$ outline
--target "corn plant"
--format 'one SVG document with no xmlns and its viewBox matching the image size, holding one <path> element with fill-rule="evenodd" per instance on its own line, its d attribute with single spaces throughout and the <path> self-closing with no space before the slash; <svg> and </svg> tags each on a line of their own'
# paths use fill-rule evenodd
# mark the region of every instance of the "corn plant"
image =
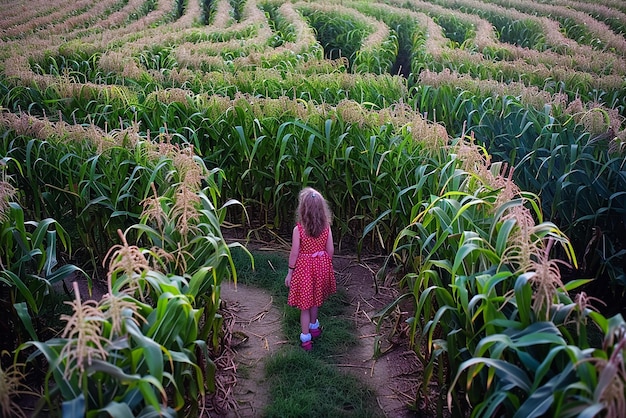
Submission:
<svg viewBox="0 0 626 418">
<path fill-rule="evenodd" d="M 230 3 L 232 8 L 233 19 L 237 22 L 241 21 L 243 17 L 243 13 L 245 4 L 245 0 L 229 0 Z"/>
<path fill-rule="evenodd" d="M 25 384 L 26 376 L 23 363 L 14 363 L 7 367 L 0 364 L 0 413 L 3 418 L 7 418 L 11 416 L 22 418 L 26 418 L 27 414 L 23 407 L 18 402 L 19 397 L 25 395 L 37 395 Z M 4 356 L 9 353 L 3 351 L 0 355 Z"/>
<path fill-rule="evenodd" d="M 268 19 L 268 21 L 274 33 L 273 37 L 269 41 L 269 47 L 275 48 L 284 44 L 287 42 L 296 42 L 296 35 L 292 24 L 286 21 L 277 11 L 278 7 L 277 5 L 273 5 L 269 3 L 265 3 L 260 6 L 265 13 Z"/>
<path fill-rule="evenodd" d="M 215 15 L 216 5 L 217 0 L 201 0 L 201 10 L 202 12 L 201 16 L 201 20 L 202 24 L 206 25 L 210 25 L 213 21 Z"/>
<path fill-rule="evenodd" d="M 189 384 L 188 402 L 198 402 L 190 397 L 203 394 L 206 383 L 210 381 L 210 371 L 199 370 L 195 358 L 196 346 L 202 349 L 202 342 L 193 340 L 199 319 L 198 312 L 191 307 L 190 300 L 172 286 L 175 282 L 155 274 L 152 282 L 160 280 L 161 289 L 155 282 L 152 295 L 157 296 L 155 308 L 134 298 L 129 289 L 109 294 L 100 304 L 93 301 L 82 301 L 77 286 L 75 290 L 75 299 L 72 303 L 73 314 L 62 317 L 67 323 L 63 336 L 43 342 L 27 342 L 20 350 L 35 349 L 29 360 L 43 355 L 49 364 L 41 405 L 66 416 L 95 416 L 105 412 L 121 416 L 134 416 L 151 411 L 167 416 L 175 416 L 174 410 L 169 406 L 165 386 L 172 385 L 174 399 L 169 402 L 180 410 L 184 405 L 185 392 L 181 389 Z M 109 287 L 114 290 L 117 280 L 123 280 L 123 274 L 111 273 Z M 135 277 L 138 286 L 143 286 L 148 275 L 145 271 L 143 277 Z"/>
<path fill-rule="evenodd" d="M 76 274 L 82 274 L 81 270 L 69 263 L 63 263 L 58 257 L 62 251 L 71 252 L 71 242 L 65 229 L 53 219 L 49 218 L 38 221 L 28 221 L 22 208 L 16 201 L 19 196 L 18 189 L 13 186 L 6 174 L 7 165 L 15 165 L 20 171 L 21 165 L 16 161 L 6 157 L 1 162 L 3 180 L 0 183 L 0 256 L 0 286 L 2 286 L 2 304 L 8 330 L 13 330 L 6 334 L 8 338 L 23 342 L 27 336 L 35 340 L 39 339 L 42 329 L 45 325 L 42 320 L 43 313 L 50 304 L 50 295 L 53 291 L 52 285 Z"/>
<path fill-rule="evenodd" d="M 514 197 L 519 193 L 501 165 L 487 165 L 473 147 L 459 144 L 456 153 L 469 171 L 460 170 L 453 158 L 426 180 L 429 190 L 441 190 L 441 195 L 431 195 L 427 205 L 416 208 L 414 220 L 397 236 L 393 256 L 408 269 L 403 281 L 408 291 L 380 315 L 384 317 L 403 299 L 414 300 L 414 314 L 409 321 L 411 341 L 424 369 L 424 383 L 420 387 L 420 399 L 428 400 L 430 380 L 435 378 L 439 387 L 450 385 L 453 377 L 446 376 L 443 370 L 456 371 L 473 356 L 483 340 L 504 328 L 526 329 L 534 323 L 550 318 L 557 300 L 566 300 L 559 293 L 559 282 L 553 267 L 544 271 L 544 264 L 550 266 L 542 243 L 548 238 L 562 243 L 566 254 L 574 260 L 571 246 L 554 225 L 548 222 L 535 225 L 533 218 L 542 220 L 538 205 L 530 196 Z M 449 402 L 452 411 L 462 411 L 463 395 L 455 392 Z M 465 393 L 470 405 L 475 405 L 484 394 L 479 389 Z M 536 272 L 534 277 L 523 286 L 517 276 L 528 269 Z M 475 388 L 484 387 L 492 374 L 481 379 Z M 443 408 L 443 398 L 434 400 Z M 579 340 L 573 335 L 571 344 Z M 464 375 L 457 379 L 473 379 Z M 534 213 L 524 206 L 529 204 Z"/>
<path fill-rule="evenodd" d="M 141 53 L 138 60 L 140 64 L 144 66 L 148 70 L 153 70 L 164 73 L 178 67 L 176 60 L 172 53 L 171 48 L 164 48 L 154 47 L 150 50 L 146 50 Z"/>
<path fill-rule="evenodd" d="M 201 161 L 186 151 L 164 145 L 162 152 L 177 168 L 169 173 L 176 187 L 163 189 L 163 196 L 157 196 L 157 187 L 152 187 L 155 195 L 142 202 L 144 209 L 142 223 L 128 229 L 126 234 L 118 231 L 121 243 L 112 247 L 107 254 L 108 268 L 107 280 L 109 293 L 99 302 L 82 300 L 79 291 L 75 288 L 75 300 L 71 303 L 74 313 L 63 317 L 68 322 L 62 337 L 42 342 L 36 341 L 25 343 L 20 350 L 34 349 L 30 361 L 43 354 L 49 364 L 43 400 L 53 412 L 59 410 L 66 416 L 96 416 L 104 412 L 122 416 L 135 416 L 148 413 L 173 416 L 179 411 L 191 416 L 197 415 L 207 390 L 214 390 L 215 367 L 210 356 L 218 352 L 222 321 L 218 314 L 221 280 L 237 278 L 229 251 L 232 246 L 225 243 L 220 230 L 227 208 L 237 202 L 228 202 L 219 209 L 219 172 L 210 173 L 205 191 L 198 193 L 206 170 Z M 143 248 L 127 243 L 130 234 L 151 247 Z"/>
<path fill-rule="evenodd" d="M 443 29 L 446 37 L 452 41 L 456 47 L 461 47 L 469 44 L 474 40 L 476 28 L 472 23 L 463 20 L 453 15 L 446 16 L 444 15 L 434 17 L 434 19 Z"/>
<path fill-rule="evenodd" d="M 230 279 L 236 280 L 236 273 L 231 256 L 231 248 L 242 246 L 238 243 L 226 244 L 221 232 L 221 226 L 224 222 L 228 209 L 241 203 L 231 199 L 219 207 L 219 198 L 222 187 L 223 174 L 219 169 L 207 173 L 202 161 L 190 155 L 172 150 L 172 160 L 177 169 L 173 174 L 176 178 L 173 187 L 159 196 L 155 187 L 153 196 L 147 197 L 142 203 L 144 207 L 141 222 L 131 227 L 128 232 L 135 231 L 138 240 L 158 249 L 158 253 L 165 256 L 158 260 L 161 270 L 184 277 L 190 282 L 181 289 L 193 298 L 193 305 L 201 309 L 202 325 L 198 330 L 200 339 L 205 341 L 212 335 L 213 341 L 213 349 L 217 351 L 221 324 L 217 311 L 219 307 L 220 285 L 223 280 Z M 204 177 L 209 185 L 200 193 L 200 180 Z"/>
<path fill-rule="evenodd" d="M 476 406 L 472 411 L 472 416 L 485 416 L 504 411 L 512 416 L 572 416 L 605 414 L 609 416 L 619 416 L 626 411 L 623 399 L 623 386 L 626 381 L 625 365 L 620 353 L 624 347 L 624 320 L 619 316 L 607 319 L 583 306 L 578 306 L 578 313 L 585 316 L 594 315 L 594 324 L 599 324 L 605 337 L 600 347 L 581 348 L 569 344 L 557 327 L 552 322 L 536 322 L 524 329 L 508 328 L 501 332 L 482 339 L 473 357 L 462 363 L 453 383 L 453 389 L 462 375 L 467 374 L 467 390 L 478 393 Z M 448 397 L 450 402 L 452 395 L 450 390 Z M 483 386 L 478 391 L 476 386 Z M 488 391 L 484 393 L 485 385 Z"/>
<path fill-rule="evenodd" d="M 598 32 L 606 29 L 592 20 L 583 20 L 579 17 L 584 14 L 574 12 L 565 8 L 553 7 L 545 7 L 537 8 L 523 2 L 518 2 L 515 6 L 518 10 L 542 16 L 548 16 L 552 19 L 558 21 L 566 36 L 572 39 L 576 39 L 579 44 L 589 45 L 599 50 L 607 49 L 607 43 Z M 610 25 L 612 24 L 615 28 L 619 28 L 611 18 L 605 13 L 604 16 L 597 13 L 592 7 L 586 11 L 599 21 L 604 21 Z"/>
<path fill-rule="evenodd" d="M 429 383 L 436 380 L 438 388 L 447 387 L 447 406 L 452 414 L 460 416 L 469 408 L 472 416 L 490 416 L 501 413 L 513 416 L 573 415 L 585 411 L 621 411 L 623 405 L 609 388 L 623 386 L 623 360 L 615 355 L 615 350 L 621 350 L 623 321 L 619 316 L 608 320 L 593 310 L 592 299 L 580 291 L 574 300 L 567 294 L 589 282 L 585 279 L 562 284 L 557 262 L 549 257 L 555 243 L 560 243 L 564 254 L 575 264 L 573 248 L 554 224 L 542 221 L 540 205 L 536 198 L 518 191 L 500 164 L 487 165 L 472 147 L 458 145 L 455 155 L 461 157 L 463 171 L 452 160 L 427 180 L 430 190 L 442 190 L 441 195 L 431 197 L 428 205 L 420 208 L 410 225 L 398 235 L 392 256 L 408 270 L 402 281 L 408 291 L 380 314 L 384 319 L 402 300 L 413 300 L 414 310 L 408 321 L 411 341 L 424 370 L 424 379 L 417 398 L 437 403 L 439 413 L 444 409 L 443 398 L 430 399 Z M 605 381 L 594 391 L 592 382 L 600 382 L 600 375 Z M 599 330 L 610 343 L 603 343 L 597 336 Z"/>
<path fill-rule="evenodd" d="M 127 23 L 138 20 L 143 16 L 147 15 L 147 14 L 155 9 L 155 0 L 149 0 L 141 4 L 141 6 L 132 13 L 129 14 L 127 18 Z"/>
<path fill-rule="evenodd" d="M 380 44 L 375 46 L 374 48 L 362 49 L 355 53 L 354 64 L 354 72 L 367 72 L 377 74 L 381 74 L 390 71 L 398 55 L 398 36 L 394 33 L 390 33 L 389 37 Z"/>
<path fill-rule="evenodd" d="M 498 35 L 501 41 L 515 44 L 519 46 L 537 49 L 542 49 L 545 44 L 543 30 L 536 20 L 532 19 L 520 20 L 503 12 L 486 8 L 473 7 L 469 4 L 461 4 L 457 6 L 461 11 L 472 14 L 476 14 L 490 21 L 498 31 Z M 436 1 L 434 3 L 446 4 L 446 0 Z"/>
<path fill-rule="evenodd" d="M 177 0 L 175 4 L 175 11 L 174 18 L 177 19 L 183 16 L 185 11 L 185 1 L 183 0 Z"/>
<path fill-rule="evenodd" d="M 118 229 L 125 229 L 139 219 L 142 210 L 141 201 L 151 194 L 151 183 L 159 184 L 159 190 L 168 182 L 167 177 L 173 161 L 162 154 L 159 146 L 137 136 L 133 129 L 117 132 L 107 136 L 93 128 L 86 131 L 92 141 L 75 141 L 71 134 L 61 132 L 60 138 L 46 133 L 55 125 L 43 123 L 40 134 L 47 137 L 48 141 L 18 136 L 8 143 L 7 153 L 17 161 L 24 160 L 26 169 L 16 173 L 16 180 L 30 198 L 30 206 L 39 210 L 34 212 L 38 217 L 45 214 L 72 228 L 81 247 L 88 252 L 84 257 L 91 261 L 95 271 L 97 261 L 101 259 L 116 239 Z M 160 135 L 163 142 L 166 134 Z M 71 224 L 66 223 L 72 218 Z"/>
<path fill-rule="evenodd" d="M 211 354 L 217 349 L 219 288 L 221 280 L 236 276 L 219 227 L 225 219 L 244 225 L 250 212 L 256 225 L 280 232 L 288 229 L 297 191 L 307 184 L 321 189 L 332 203 L 339 243 L 357 249 L 393 250 L 388 262 L 402 274 L 403 300 L 413 300 L 414 312 L 408 323 L 411 340 L 425 374 L 420 399 L 429 397 L 428 384 L 438 382 L 454 413 L 472 410 L 473 415 L 564 415 L 623 414 L 622 377 L 620 320 L 594 313 L 584 292 L 595 284 L 582 279 L 563 284 L 560 273 L 576 271 L 575 252 L 586 277 L 607 275 L 617 291 L 622 282 L 624 193 L 621 115 L 625 96 L 622 37 L 593 24 L 581 25 L 575 10 L 591 10 L 613 27 L 621 28 L 616 0 L 604 8 L 563 2 L 572 8 L 517 1 L 345 2 L 338 4 L 262 2 L 261 7 L 240 0 L 202 1 L 195 17 L 207 27 L 195 29 L 191 19 L 168 24 L 182 15 L 183 2 L 149 1 L 129 4 L 120 20 L 99 22 L 97 16 L 108 16 L 121 2 L 100 13 L 89 7 L 41 16 L 8 4 L 3 8 L 0 83 L 2 113 L 1 147 L 20 199 L 5 227 L 26 244 L 10 254 L 33 253 L 27 269 L 42 275 L 36 251 L 49 251 L 50 241 L 32 237 L 30 227 L 57 238 L 78 237 L 71 247 L 89 250 L 94 269 L 109 251 L 109 295 L 103 303 L 83 301 L 76 291 L 66 330 L 58 339 L 26 343 L 21 352 L 38 350 L 30 360 L 46 358 L 50 366 L 43 399 L 55 413 L 83 415 L 198 414 L 203 390 L 211 389 Z M 41 310 L 39 290 L 3 272 L 3 291 L 16 297 L 12 321 L 27 325 Z M 475 136 L 486 149 L 447 145 L 447 137 Z M 581 46 L 543 19 L 549 12 Z M 131 256 L 136 269 L 122 270 L 125 254 Z M 37 220 L 22 228 L 14 222 L 20 218 Z M 408 79 L 368 73 L 400 72 Z M 554 256 L 570 261 L 572 266 L 556 266 Z M 426 127 L 422 116 L 446 127 Z M 441 413 L 446 399 L 440 395 L 435 400 Z M 80 325 L 92 333 L 81 339 Z M 486 164 L 487 154 L 498 162 Z"/>
<path fill-rule="evenodd" d="M 415 16 L 409 11 L 396 9 L 380 4 L 373 4 L 362 2 L 350 3 L 352 7 L 369 16 L 372 16 L 384 22 L 397 36 L 397 51 L 394 58 L 395 61 L 392 66 L 388 71 L 392 74 L 401 74 L 406 78 L 410 80 L 411 85 L 413 76 L 419 74 L 421 68 L 429 62 L 424 55 L 424 44 L 426 35 L 426 31 L 420 24 L 419 16 Z"/>
<path fill-rule="evenodd" d="M 317 34 L 318 42 L 323 46 L 325 57 L 331 59 L 335 59 L 341 57 L 346 57 L 352 63 L 355 54 L 360 48 L 362 41 L 369 29 L 366 24 L 347 14 L 331 13 L 320 11 L 307 7 L 299 6 L 298 9 L 308 21 L 310 25 L 314 28 Z"/>
<path fill-rule="evenodd" d="M 205 32 L 203 31 L 191 31 L 184 34 L 182 41 L 194 43 L 207 42 L 227 42 L 233 40 L 239 39 L 241 40 L 251 38 L 257 35 L 258 31 L 258 25 L 253 25 L 240 28 L 226 29 L 222 31 Z"/>
<path fill-rule="evenodd" d="M 378 75 L 368 74 L 357 75 L 341 74 L 310 74 L 304 79 L 297 70 L 296 64 L 303 59 L 284 53 L 262 59 L 262 66 L 267 67 L 233 74 L 211 72 L 204 76 L 194 75 L 185 82 L 189 89 L 197 95 L 206 96 L 209 91 L 235 98 L 240 93 L 276 98 L 297 96 L 307 101 L 311 100 L 336 104 L 345 99 L 356 99 L 371 103 L 382 108 L 395 101 L 407 99 L 406 84 L 402 79 L 385 74 Z M 95 124 L 104 129 L 125 128 L 137 120 L 143 123 L 144 129 L 157 132 L 166 120 L 172 131 L 177 131 L 176 117 L 162 116 L 152 112 L 162 106 L 165 111 L 172 103 L 153 103 L 153 94 L 163 94 L 159 90 L 159 84 L 148 76 L 136 78 L 124 77 L 125 89 L 110 88 L 110 93 L 92 92 L 90 88 L 83 88 L 81 93 L 63 92 L 60 86 L 43 91 L 13 87 L 4 94 L 4 106 L 13 110 L 30 109 L 32 113 L 49 115 L 61 112 L 66 121 Z M 145 51 L 141 58 L 149 68 L 160 68 L 167 78 L 160 84 L 179 88 L 180 80 L 170 80 L 173 57 L 162 53 L 152 54 Z M 66 94 L 77 95 L 68 105 L 60 97 Z M 187 108 L 188 113 L 203 112 L 202 108 Z M 125 103 L 120 105 L 118 99 Z M 164 68 L 163 60 L 167 61 Z"/>
<path fill-rule="evenodd" d="M 619 174 L 623 168 L 623 159 L 615 138 L 610 138 L 615 120 L 603 108 L 581 109 L 575 113 L 567 110 L 576 108 L 576 102 L 569 105 L 538 109 L 524 104 L 514 97 L 479 97 L 466 90 L 461 92 L 449 86 L 442 86 L 436 89 L 420 87 L 422 107 L 440 109 L 435 117 L 456 132 L 470 131 L 483 141 L 489 153 L 497 159 L 515 166 L 514 178 L 521 188 L 541 195 L 543 212 L 568 234 L 577 253 L 584 256 L 582 267 L 590 277 L 602 277 L 604 292 L 609 288 L 615 297 L 622 293 L 624 274 L 620 264 L 624 256 L 623 249 L 612 244 L 621 233 L 621 220 L 626 206 L 625 195 L 619 191 L 625 187 Z M 465 121 L 462 126 L 458 120 Z"/>
<path fill-rule="evenodd" d="M 27 191 L 32 203 L 28 206 L 35 208 L 35 215 L 42 215 L 44 210 L 55 218 L 62 219 L 72 212 L 77 215 L 86 208 L 83 229 L 78 230 L 84 232 L 83 240 L 86 248 L 97 250 L 100 239 L 95 237 L 89 232 L 88 225 L 96 226 L 93 221 L 104 223 L 107 218 L 98 219 L 90 214 L 85 203 L 81 204 L 82 197 L 86 197 L 89 202 L 92 188 L 87 186 L 82 192 L 87 193 L 81 196 L 81 183 L 90 175 L 96 183 L 98 173 L 94 170 L 97 158 L 91 161 L 91 171 L 89 162 L 83 162 L 83 166 L 78 169 L 76 175 L 74 170 L 76 162 L 80 157 L 72 153 L 65 154 L 65 158 L 61 158 L 62 151 L 57 149 L 49 143 L 31 139 L 24 148 L 18 145 L 18 140 L 12 143 L 11 155 L 18 159 L 25 150 L 27 154 L 25 159 L 28 169 L 20 179 L 19 184 Z M 42 193 L 42 184 L 47 184 L 52 193 Z M 53 165 L 48 163 L 57 160 L 60 166 L 57 170 Z M 58 151 L 58 158 L 50 158 Z M 65 176 L 62 174 L 64 169 L 69 170 Z M 80 225 L 80 217 L 76 216 Z M 71 211 L 72 207 L 79 209 Z"/>
<path fill-rule="evenodd" d="M 11 202 L 1 229 L 2 250 L 0 252 L 0 263 L 2 267 L 0 274 L 0 282 L 9 289 L 4 305 L 9 307 L 7 318 L 16 328 L 23 330 L 15 336 L 23 340 L 26 330 L 30 338 L 38 340 L 38 330 L 45 325 L 40 320 L 40 312 L 45 307 L 54 283 L 70 277 L 82 271 L 71 263 L 59 266 L 58 253 L 62 250 L 70 250 L 70 242 L 66 232 L 59 223 L 49 218 L 38 222 L 25 220 L 22 208 L 16 202 Z M 58 241 L 62 242 L 61 247 L 57 249 Z"/>
<path fill-rule="evenodd" d="M 96 52 L 90 55 L 79 50 L 66 54 L 60 54 L 56 56 L 48 55 L 44 56 L 41 60 L 37 61 L 31 59 L 30 65 L 35 74 L 44 74 L 67 78 L 77 83 L 83 83 L 116 84 L 121 81 L 115 74 L 105 73 L 100 69 L 98 64 L 101 54 Z"/>
</svg>

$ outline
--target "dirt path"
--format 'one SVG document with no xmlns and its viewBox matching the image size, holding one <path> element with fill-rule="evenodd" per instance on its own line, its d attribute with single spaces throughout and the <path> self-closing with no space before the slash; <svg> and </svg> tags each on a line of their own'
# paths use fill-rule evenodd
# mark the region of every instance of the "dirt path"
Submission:
<svg viewBox="0 0 626 418">
<path fill-rule="evenodd" d="M 413 352 L 407 349 L 401 326 L 387 326 L 378 334 L 372 319 L 379 310 L 395 299 L 396 295 L 392 287 L 380 286 L 377 293 L 373 279 L 375 269 L 350 257 L 336 256 L 334 260 L 338 288 L 346 292 L 351 305 L 346 311 L 346 319 L 354 322 L 359 344 L 338 364 L 339 368 L 358 377 L 377 392 L 377 401 L 385 416 L 399 418 L 414 416 L 405 405 L 413 398 L 416 385 Z M 228 394 L 231 398 L 230 409 L 222 414 L 226 417 L 258 417 L 269 400 L 264 372 L 264 360 L 284 344 L 294 344 L 281 334 L 281 314 L 275 306 L 271 295 L 265 290 L 239 284 L 235 287 L 231 282 L 222 285 L 222 299 L 232 312 L 233 335 L 238 336 L 233 348 L 234 356 L 232 364 L 236 383 Z M 376 340 L 380 345 L 380 349 L 387 352 L 377 359 L 373 359 Z M 395 320 L 402 325 L 403 314 L 398 310 Z M 389 339 L 391 329 L 399 330 Z M 245 334 L 248 340 L 241 340 Z"/>
<path fill-rule="evenodd" d="M 392 317 L 385 322 L 379 333 L 373 320 L 378 312 L 396 299 L 398 295 L 394 287 L 380 282 L 377 289 L 374 283 L 374 274 L 378 267 L 367 263 L 359 263 L 353 258 L 337 257 L 334 261 L 338 285 L 343 288 L 350 299 L 350 307 L 346 310 L 349 317 L 354 323 L 359 343 L 350 354 L 350 365 L 346 366 L 348 371 L 356 375 L 377 392 L 377 401 L 385 416 L 396 418 L 411 417 L 415 415 L 407 408 L 407 403 L 415 399 L 416 371 L 413 351 L 408 349 L 406 335 L 402 332 L 406 329 L 403 325 L 407 314 L 398 309 Z M 376 344 L 381 348 L 378 358 L 374 357 Z"/>
<path fill-rule="evenodd" d="M 221 297 L 228 309 L 233 315 L 233 334 L 240 337 L 233 348 L 235 355 L 235 364 L 237 369 L 236 384 L 233 388 L 234 409 L 228 410 L 224 416 L 229 417 L 258 417 L 269 400 L 268 387 L 264 374 L 265 359 L 279 349 L 280 345 L 285 343 L 281 328 L 281 314 L 275 306 L 272 296 L 265 290 L 240 284 L 236 286 L 230 282 L 222 285 Z"/>
</svg>

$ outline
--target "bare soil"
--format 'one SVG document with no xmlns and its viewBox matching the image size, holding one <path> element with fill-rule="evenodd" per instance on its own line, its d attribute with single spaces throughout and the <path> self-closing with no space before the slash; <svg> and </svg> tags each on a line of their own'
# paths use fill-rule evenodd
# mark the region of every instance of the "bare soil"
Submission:
<svg viewBox="0 0 626 418">
<path fill-rule="evenodd" d="M 214 411 L 225 417 L 259 417 L 269 400 L 268 389 L 269 385 L 265 378 L 264 371 L 265 359 L 280 348 L 282 344 L 289 343 L 282 334 L 281 325 L 282 318 L 281 314 L 274 304 L 272 296 L 265 290 L 240 284 L 236 286 L 231 282 L 222 284 L 221 297 L 226 309 L 233 316 L 228 320 L 232 325 L 233 338 L 231 344 L 234 355 L 233 364 L 234 378 L 229 380 L 233 385 L 223 392 L 231 399 L 222 399 L 228 406 Z"/>
</svg>

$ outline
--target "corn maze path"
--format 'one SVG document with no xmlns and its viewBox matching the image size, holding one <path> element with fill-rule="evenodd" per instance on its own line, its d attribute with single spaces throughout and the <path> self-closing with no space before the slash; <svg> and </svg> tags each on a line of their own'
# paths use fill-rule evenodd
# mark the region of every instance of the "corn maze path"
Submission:
<svg viewBox="0 0 626 418">
<path fill-rule="evenodd" d="M 345 353 L 325 360 L 344 372 L 353 374 L 374 391 L 380 411 L 384 416 L 398 418 L 414 416 L 407 406 L 415 397 L 419 376 L 413 352 L 408 349 L 406 335 L 402 335 L 402 329 L 397 330 L 399 335 L 390 336 L 390 326 L 384 326 L 378 332 L 372 318 L 398 295 L 393 287 L 381 284 L 376 291 L 374 284 L 373 263 L 360 262 L 353 256 L 337 256 L 334 261 L 339 291 L 345 292 L 349 305 L 345 310 L 345 320 L 352 322 L 357 338 L 357 345 Z M 234 362 L 231 367 L 239 370 L 223 380 L 235 384 L 226 391 L 229 398 L 224 401 L 223 417 L 259 417 L 266 404 L 271 401 L 268 392 L 269 383 L 264 372 L 265 359 L 285 345 L 298 345 L 297 337 L 290 338 L 283 335 L 281 328 L 282 317 L 272 296 L 265 290 L 240 284 L 236 286 L 229 282 L 222 286 L 222 298 L 233 317 L 232 333 L 240 337 L 233 339 Z M 374 358 L 374 349 L 377 339 L 381 345 L 382 355 Z M 398 314 L 398 321 L 406 319 L 406 312 Z"/>
</svg>

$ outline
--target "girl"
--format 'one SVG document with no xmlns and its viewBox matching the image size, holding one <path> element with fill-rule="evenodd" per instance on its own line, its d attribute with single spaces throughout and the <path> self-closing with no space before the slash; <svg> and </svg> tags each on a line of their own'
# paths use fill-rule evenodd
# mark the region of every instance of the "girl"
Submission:
<svg viewBox="0 0 626 418">
<path fill-rule="evenodd" d="M 289 258 L 289 270 L 285 280 L 285 285 L 289 287 L 288 304 L 301 310 L 300 319 L 302 348 L 308 351 L 312 348 L 312 339 L 321 335 L 318 318 L 318 309 L 326 298 L 336 291 L 336 285 L 332 259 L 334 252 L 332 233 L 330 228 L 331 218 L 331 213 L 326 201 L 319 192 L 312 188 L 304 188 L 299 195 L 299 201 L 296 216 L 296 225 L 293 230 L 292 237 L 292 245 Z"/>
</svg>

